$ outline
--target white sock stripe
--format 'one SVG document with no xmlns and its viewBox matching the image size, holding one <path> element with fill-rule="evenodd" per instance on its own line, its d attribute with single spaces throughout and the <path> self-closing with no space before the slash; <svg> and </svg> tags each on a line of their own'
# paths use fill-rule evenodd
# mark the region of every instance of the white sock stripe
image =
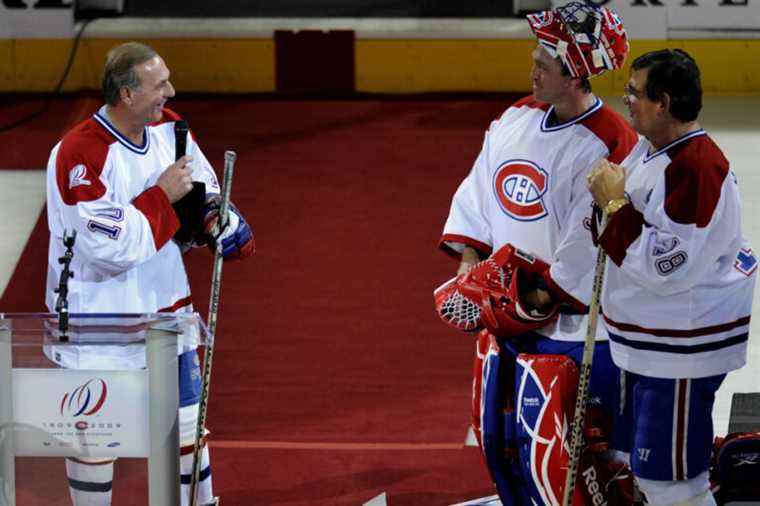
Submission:
<svg viewBox="0 0 760 506">
<path fill-rule="evenodd" d="M 689 397 L 691 381 L 688 379 L 674 379 L 674 402 L 672 446 L 672 476 L 673 480 L 682 480 L 686 479 L 688 420 Z"/>
<path fill-rule="evenodd" d="M 688 465 L 687 451 L 689 419 L 690 394 L 692 382 L 692 379 L 686 379 L 685 384 L 684 420 L 683 443 L 683 453 L 681 457 L 683 460 L 683 479 L 686 479 L 688 475 L 688 470 L 687 463 Z"/>
<path fill-rule="evenodd" d="M 672 463 L 672 479 L 677 480 L 677 452 L 678 430 L 678 402 L 679 398 L 680 382 L 676 379 L 674 382 L 674 389 L 673 406 L 672 427 L 671 455 Z"/>
</svg>

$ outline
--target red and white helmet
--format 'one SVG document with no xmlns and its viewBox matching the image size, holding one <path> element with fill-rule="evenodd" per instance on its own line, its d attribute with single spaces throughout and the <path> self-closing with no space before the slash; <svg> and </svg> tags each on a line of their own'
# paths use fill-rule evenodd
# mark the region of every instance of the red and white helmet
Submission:
<svg viewBox="0 0 760 506">
<path fill-rule="evenodd" d="M 627 35 L 619 16 L 608 8 L 574 1 L 555 9 L 527 15 L 528 23 L 538 39 L 539 44 L 553 56 L 559 58 L 569 71 L 572 77 L 589 77 L 599 75 L 606 71 L 621 68 L 629 51 Z"/>
</svg>

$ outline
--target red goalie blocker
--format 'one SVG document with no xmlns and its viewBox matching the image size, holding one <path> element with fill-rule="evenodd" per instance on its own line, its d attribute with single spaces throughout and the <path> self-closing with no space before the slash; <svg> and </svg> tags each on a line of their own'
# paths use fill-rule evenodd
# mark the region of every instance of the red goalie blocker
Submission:
<svg viewBox="0 0 760 506">
<path fill-rule="evenodd" d="M 521 334 L 544 326 L 556 317 L 559 303 L 553 301 L 550 306 L 539 311 L 528 306 L 523 298 L 526 293 L 536 288 L 538 280 L 547 277 L 550 266 L 545 262 L 508 244 L 498 250 L 487 259 L 475 265 L 466 273 L 451 279 L 435 290 L 434 295 L 437 313 L 445 323 L 460 330 L 474 331 L 486 328 L 496 336 L 507 337 Z"/>
</svg>

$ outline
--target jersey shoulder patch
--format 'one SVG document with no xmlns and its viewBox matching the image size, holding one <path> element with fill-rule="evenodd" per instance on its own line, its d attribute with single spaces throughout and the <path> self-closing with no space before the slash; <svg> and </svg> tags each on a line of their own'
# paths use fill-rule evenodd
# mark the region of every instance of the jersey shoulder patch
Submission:
<svg viewBox="0 0 760 506">
<path fill-rule="evenodd" d="M 611 162 L 619 164 L 626 158 L 636 145 L 639 139 L 638 135 L 635 131 L 621 115 L 605 104 L 599 110 L 585 118 L 580 122 L 605 144 L 609 153 L 607 157 Z"/>
<path fill-rule="evenodd" d="M 545 111 L 549 110 L 550 104 L 536 100 L 533 95 L 529 95 L 520 99 L 514 103 L 509 107 L 514 108 L 519 108 L 526 107 L 534 109 L 539 109 Z"/>
<path fill-rule="evenodd" d="M 748 277 L 752 275 L 757 268 L 758 262 L 757 258 L 751 248 L 742 248 L 737 254 L 734 266 L 741 273 Z"/>
<path fill-rule="evenodd" d="M 74 205 L 79 202 L 95 200 L 101 197 L 106 192 L 100 177 L 105 165 L 110 145 L 117 140 L 91 118 L 79 124 L 66 134 L 60 144 L 56 157 L 56 180 L 59 192 L 64 203 L 68 205 Z"/>
<path fill-rule="evenodd" d="M 668 150 L 668 155 L 671 161 L 665 170 L 665 211 L 673 221 L 683 224 L 694 224 L 698 227 L 706 227 L 710 222 L 721 195 L 724 181 L 729 173 L 729 163 L 717 145 L 706 135 L 699 135 L 679 144 Z"/>
</svg>

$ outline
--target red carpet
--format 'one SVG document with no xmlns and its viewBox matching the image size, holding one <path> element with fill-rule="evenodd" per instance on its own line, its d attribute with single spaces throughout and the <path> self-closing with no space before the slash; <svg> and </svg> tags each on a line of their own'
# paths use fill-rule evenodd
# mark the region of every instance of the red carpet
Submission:
<svg viewBox="0 0 760 506">
<path fill-rule="evenodd" d="M 385 490 L 389 505 L 443 505 L 493 493 L 476 450 L 455 447 L 464 441 L 468 419 L 472 338 L 446 329 L 433 314 L 431 290 L 454 273 L 456 264 L 435 249 L 452 194 L 474 160 L 489 122 L 500 114 L 508 102 L 504 98 L 479 100 L 407 99 L 343 101 L 247 100 L 236 98 L 177 100 L 169 105 L 186 117 L 212 164 L 220 170 L 225 148 L 239 153 L 232 198 L 256 230 L 258 253 L 249 262 L 225 264 L 217 351 L 210 409 L 215 487 L 226 505 L 359 505 Z M 0 302 L 0 311 L 36 311 L 42 308 L 47 239 L 42 217 Z M 72 111 L 95 110 L 98 102 L 80 100 L 57 108 L 54 116 L 0 136 L 12 138 L 15 154 L 2 168 L 39 168 Z M 211 256 L 198 250 L 187 257 L 196 307 L 206 313 Z M 414 449 L 346 449 L 348 443 L 418 444 Z M 305 447 L 265 448 L 265 442 L 303 443 Z M 122 482 L 140 480 L 128 463 Z M 426 449 L 428 444 L 444 444 L 447 449 Z M 310 443 L 325 443 L 319 450 Z"/>
</svg>

